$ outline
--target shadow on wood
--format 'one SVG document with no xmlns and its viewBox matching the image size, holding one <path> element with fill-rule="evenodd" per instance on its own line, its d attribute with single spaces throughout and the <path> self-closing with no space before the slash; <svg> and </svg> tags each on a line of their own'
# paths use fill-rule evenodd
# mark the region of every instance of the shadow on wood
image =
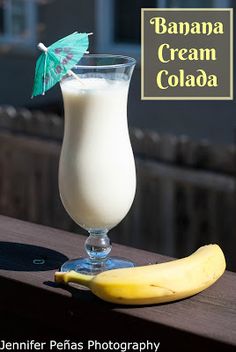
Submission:
<svg viewBox="0 0 236 352">
<path fill-rule="evenodd" d="M 51 249 L 39 246 L 12 242 L 5 242 L 1 241 L 0 244 L 0 269 L 4 270 L 17 271 L 27 271 L 25 272 L 34 271 L 45 271 L 49 270 L 58 269 L 64 262 L 68 260 L 66 256 L 59 252 Z"/>
</svg>

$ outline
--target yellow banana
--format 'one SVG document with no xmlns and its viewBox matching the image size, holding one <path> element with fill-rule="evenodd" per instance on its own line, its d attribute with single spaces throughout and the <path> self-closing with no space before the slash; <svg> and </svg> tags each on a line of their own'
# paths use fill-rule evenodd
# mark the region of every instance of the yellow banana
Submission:
<svg viewBox="0 0 236 352">
<path fill-rule="evenodd" d="M 64 273 L 60 272 L 55 272 L 55 281 L 59 283 L 64 283 L 73 282 L 81 284 L 90 288 L 95 295 L 106 301 L 120 304 L 133 305 L 154 304 L 173 301 L 188 297 L 202 291 L 214 283 L 224 272 L 226 267 L 224 254 L 218 245 L 214 244 L 201 247 L 195 252 L 188 257 L 163 263 L 130 268 L 117 269 L 103 272 L 95 276 L 80 274 L 73 271 Z"/>
</svg>

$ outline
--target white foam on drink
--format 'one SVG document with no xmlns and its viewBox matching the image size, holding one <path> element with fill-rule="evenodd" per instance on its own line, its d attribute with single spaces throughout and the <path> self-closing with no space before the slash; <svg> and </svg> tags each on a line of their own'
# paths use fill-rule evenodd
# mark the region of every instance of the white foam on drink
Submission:
<svg viewBox="0 0 236 352">
<path fill-rule="evenodd" d="M 101 78 L 88 77 L 86 78 L 79 78 L 78 80 L 72 79 L 67 79 L 62 82 L 62 87 L 64 92 L 65 91 L 72 94 L 82 94 L 84 90 L 85 91 L 92 91 L 100 89 L 102 90 L 119 89 L 123 89 L 128 86 L 128 82 L 124 80 L 120 80 L 120 81 Z"/>
</svg>

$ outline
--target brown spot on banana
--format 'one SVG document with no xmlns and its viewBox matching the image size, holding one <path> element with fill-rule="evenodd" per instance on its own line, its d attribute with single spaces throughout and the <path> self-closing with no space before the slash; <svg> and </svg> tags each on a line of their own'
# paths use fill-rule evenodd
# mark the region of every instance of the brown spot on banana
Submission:
<svg viewBox="0 0 236 352">
<path fill-rule="evenodd" d="M 163 289 L 170 292 L 171 294 L 175 294 L 177 292 L 173 290 L 172 289 L 161 286 L 154 284 L 150 284 L 151 287 L 155 287 L 158 288 Z"/>
</svg>

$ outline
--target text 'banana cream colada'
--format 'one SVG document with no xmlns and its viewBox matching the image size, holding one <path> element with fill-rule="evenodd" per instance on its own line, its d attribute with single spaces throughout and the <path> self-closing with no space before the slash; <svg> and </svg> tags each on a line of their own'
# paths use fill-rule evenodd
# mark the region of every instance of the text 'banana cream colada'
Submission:
<svg viewBox="0 0 236 352">
<path fill-rule="evenodd" d="M 156 75 L 156 84 L 159 89 L 164 90 L 175 87 L 198 87 L 203 88 L 205 87 L 214 88 L 219 86 L 219 77 L 213 72 L 207 72 L 203 67 L 199 66 L 191 74 L 187 74 L 184 67 L 179 69 L 171 73 L 169 68 L 159 70 Z M 194 36 L 201 35 L 211 36 L 224 34 L 224 24 L 218 20 L 218 22 L 204 21 L 200 22 L 196 21 L 191 22 L 185 21 L 172 21 L 168 22 L 165 17 L 156 16 L 151 18 L 149 22 L 157 35 L 181 35 L 185 36 L 194 35 Z M 158 62 L 165 64 L 172 62 L 183 62 L 183 63 L 196 61 L 196 63 L 206 61 L 217 61 L 218 55 L 216 48 L 212 47 L 211 48 L 205 47 L 180 47 L 182 48 L 173 47 L 168 43 L 165 42 L 158 46 L 156 53 L 156 57 Z"/>
</svg>

